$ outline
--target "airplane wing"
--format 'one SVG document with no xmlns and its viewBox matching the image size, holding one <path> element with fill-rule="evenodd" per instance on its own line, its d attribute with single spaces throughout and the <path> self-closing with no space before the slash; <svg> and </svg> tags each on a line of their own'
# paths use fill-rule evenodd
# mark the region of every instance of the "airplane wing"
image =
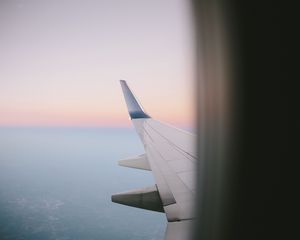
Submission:
<svg viewBox="0 0 300 240">
<path fill-rule="evenodd" d="M 145 153 L 141 155 L 119 161 L 119 165 L 123 166 L 152 171 L 156 184 L 142 189 L 138 189 L 112 195 L 112 201 L 118 203 L 126 205 L 165 213 L 168 221 L 165 237 L 166 240 L 179 240 L 188 239 L 191 231 L 190 226 L 195 218 L 194 197 L 195 199 L 196 165 L 197 158 L 196 153 L 196 136 L 192 134 L 156 120 L 150 117 L 144 110 L 137 100 L 125 81 L 121 80 L 120 82 L 128 109 L 129 114 L 133 124 L 144 146 Z"/>
</svg>

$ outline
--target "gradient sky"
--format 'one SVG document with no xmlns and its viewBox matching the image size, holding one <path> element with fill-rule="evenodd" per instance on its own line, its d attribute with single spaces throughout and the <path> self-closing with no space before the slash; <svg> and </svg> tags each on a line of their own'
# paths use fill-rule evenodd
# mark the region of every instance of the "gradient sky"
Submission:
<svg viewBox="0 0 300 240">
<path fill-rule="evenodd" d="M 148 113 L 155 118 L 180 126 L 192 127 L 194 122 L 193 81 L 193 36 L 188 1 L 180 0 L 110 0 L 104 1 L 48 0 L 0 0 L 0 125 L 93 126 L 129 126 L 128 115 L 118 79 L 125 79 Z"/>
</svg>

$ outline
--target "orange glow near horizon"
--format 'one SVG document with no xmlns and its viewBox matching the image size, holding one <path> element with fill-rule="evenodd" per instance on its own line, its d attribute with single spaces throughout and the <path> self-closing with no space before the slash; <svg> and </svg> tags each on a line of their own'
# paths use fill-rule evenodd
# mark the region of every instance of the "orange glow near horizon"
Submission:
<svg viewBox="0 0 300 240">
<path fill-rule="evenodd" d="M 65 110 L 58 112 L 43 110 L 45 111 L 37 111 L 19 110 L 14 112 L 12 111 L 0 111 L 0 126 L 60 126 L 97 127 L 131 127 L 131 122 L 124 103 L 121 109 L 109 112 L 105 111 L 101 111 L 101 105 L 94 109 L 76 109 L 76 111 Z M 183 108 L 177 106 L 167 108 L 163 103 L 161 106 L 153 105 L 151 107 L 152 112 L 148 113 L 155 119 L 175 125 L 190 128 L 194 127 L 193 116 L 193 110 L 191 107 L 187 108 L 182 112 Z M 149 105 L 147 109 L 151 108 Z"/>
</svg>

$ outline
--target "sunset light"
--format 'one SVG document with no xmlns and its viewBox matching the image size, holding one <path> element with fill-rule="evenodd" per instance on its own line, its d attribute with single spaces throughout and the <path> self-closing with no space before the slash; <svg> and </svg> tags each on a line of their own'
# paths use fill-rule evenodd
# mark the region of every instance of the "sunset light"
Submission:
<svg viewBox="0 0 300 240">
<path fill-rule="evenodd" d="M 98 1 L 94 4 L 81 4 L 74 2 L 71 6 L 50 1 L 32 3 L 22 0 L 20 4 L 2 3 L 0 26 L 1 31 L 0 58 L 0 126 L 73 126 L 126 127 L 130 125 L 119 85 L 119 79 L 126 79 L 146 110 L 155 118 L 181 126 L 190 127 L 194 126 L 193 54 L 191 26 L 188 6 L 182 1 L 175 1 L 176 5 L 158 1 L 154 3 L 137 1 L 129 7 L 120 0 L 116 6 L 113 1 Z"/>
</svg>

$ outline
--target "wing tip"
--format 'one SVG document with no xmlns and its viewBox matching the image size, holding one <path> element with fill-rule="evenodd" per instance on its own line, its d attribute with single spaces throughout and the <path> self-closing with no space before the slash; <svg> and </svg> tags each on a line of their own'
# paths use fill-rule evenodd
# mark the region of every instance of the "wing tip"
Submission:
<svg viewBox="0 0 300 240">
<path fill-rule="evenodd" d="M 120 82 L 124 96 L 127 106 L 129 114 L 131 119 L 146 118 L 151 118 L 143 109 L 130 89 L 126 81 L 121 79 Z"/>
</svg>

